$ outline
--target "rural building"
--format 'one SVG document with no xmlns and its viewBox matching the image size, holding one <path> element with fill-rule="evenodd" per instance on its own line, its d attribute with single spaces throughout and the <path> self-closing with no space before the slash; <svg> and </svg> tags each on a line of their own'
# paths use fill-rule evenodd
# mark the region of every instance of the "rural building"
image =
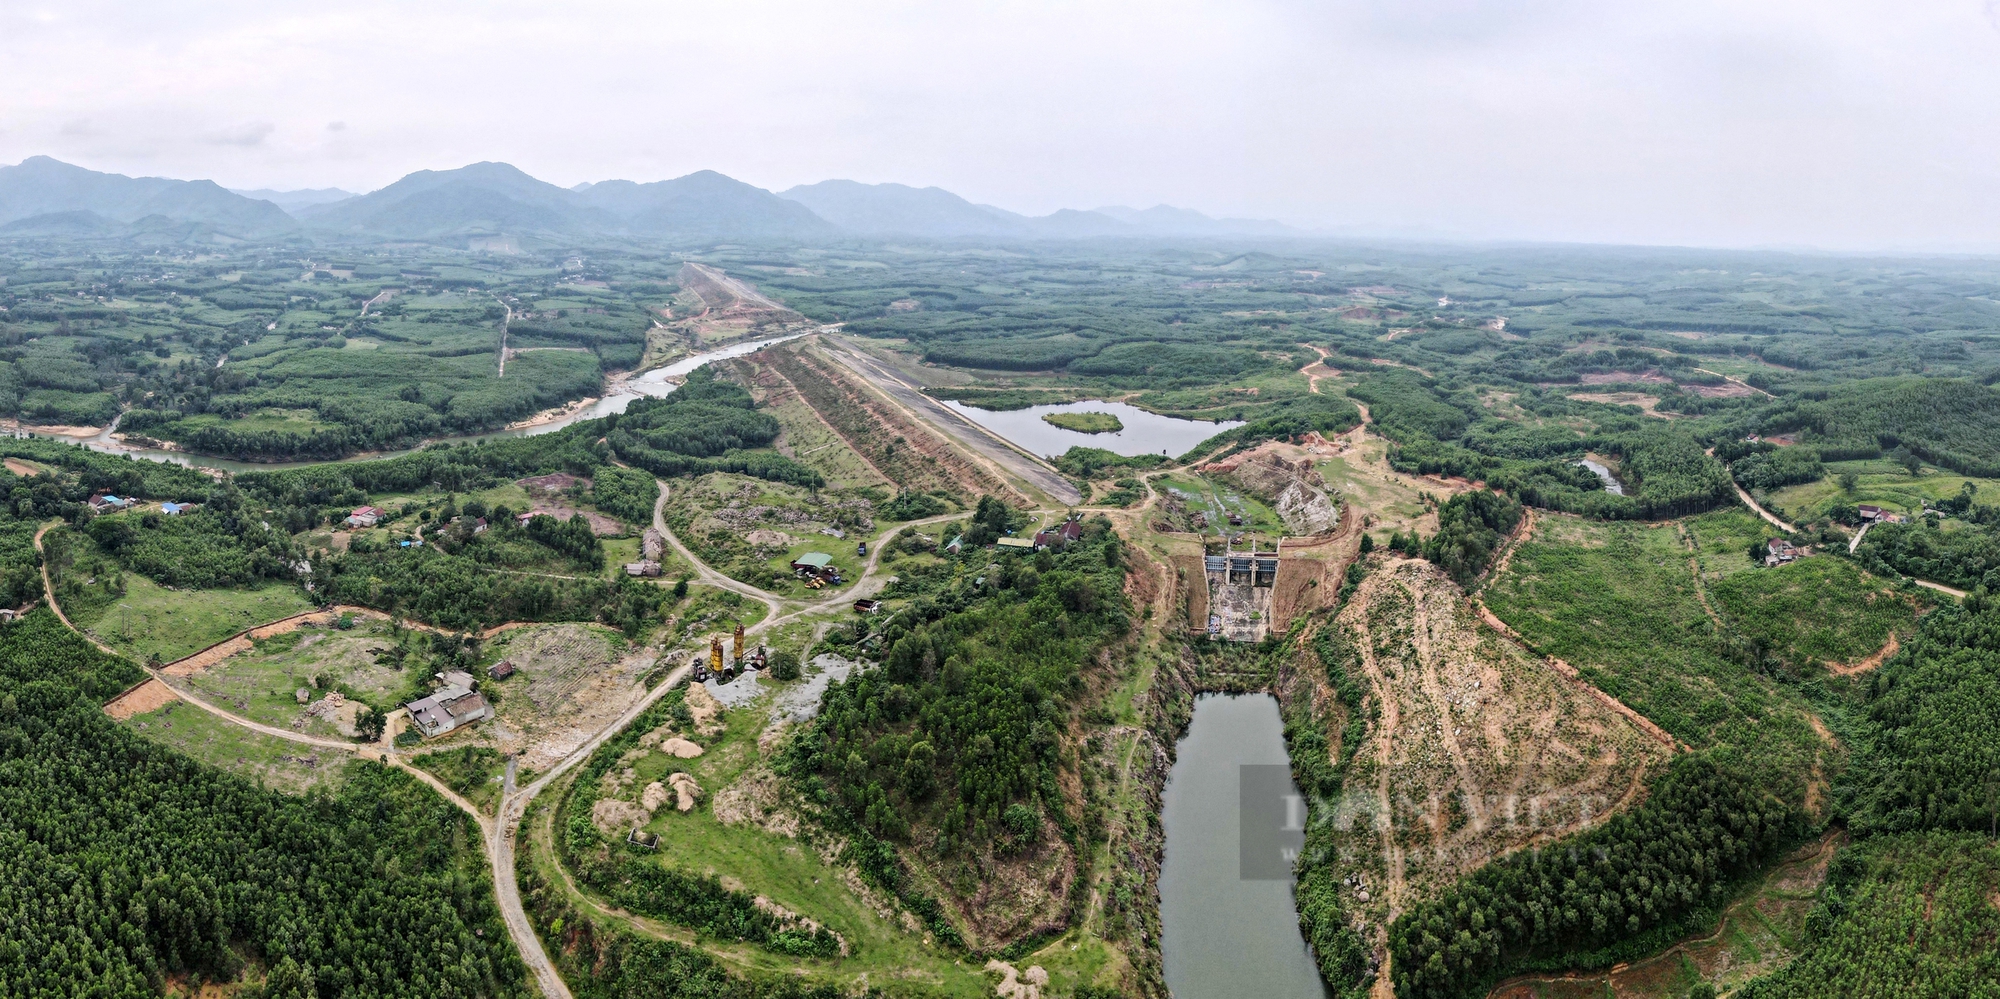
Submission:
<svg viewBox="0 0 2000 999">
<path fill-rule="evenodd" d="M 1050 548 L 1059 549 L 1079 539 L 1082 531 L 1082 525 L 1079 516 L 1073 515 L 1059 527 L 1039 532 L 1033 538 L 1033 546 L 1039 549 Z"/>
<path fill-rule="evenodd" d="M 99 513 L 111 510 L 123 510 L 129 508 L 133 501 L 128 498 L 122 498 L 108 494 L 100 494 L 90 498 L 89 505 Z"/>
<path fill-rule="evenodd" d="M 504 659 L 489 667 L 487 672 L 490 679 L 496 680 L 503 680 L 514 675 L 517 667 L 509 660 Z"/>
<path fill-rule="evenodd" d="M 1857 507 L 1859 517 L 1863 522 L 1880 520 L 1885 511 L 1879 506 L 1864 504 Z"/>
<path fill-rule="evenodd" d="M 997 546 L 1003 548 L 1026 550 L 1032 550 L 1037 547 L 1034 541 L 1025 538 L 1013 537 L 1002 537 L 997 540 Z"/>
<path fill-rule="evenodd" d="M 643 559 L 657 561 L 662 560 L 665 549 L 665 537 L 658 529 L 649 527 L 643 532 L 641 553 Z"/>
<path fill-rule="evenodd" d="M 471 690 L 472 676 L 464 671 L 452 671 L 442 674 L 443 683 L 434 693 L 406 704 L 410 718 L 424 737 L 435 737 L 492 717 L 492 709 L 480 695 Z"/>
<path fill-rule="evenodd" d="M 871 614 L 879 612 L 882 603 L 878 600 L 864 598 L 854 601 L 853 608 L 857 613 Z"/>
<path fill-rule="evenodd" d="M 527 525 L 530 520 L 537 516 L 554 516 L 543 510 L 535 509 L 519 514 L 516 519 L 518 523 L 523 526 Z"/>
<path fill-rule="evenodd" d="M 1765 566 L 1770 567 L 1796 560 L 1802 553 L 1788 541 L 1783 539 L 1774 539 L 1767 543 L 1767 554 L 1765 560 Z"/>
<path fill-rule="evenodd" d="M 161 512 L 166 515 L 170 516 L 174 516 L 190 510 L 194 508 L 195 504 L 190 503 L 186 504 L 171 502 L 163 502 L 161 505 Z"/>
<path fill-rule="evenodd" d="M 385 515 L 385 511 L 371 506 L 363 506 L 354 509 L 345 520 L 346 525 L 352 528 L 373 528 Z"/>
<path fill-rule="evenodd" d="M 808 552 L 793 560 L 790 565 L 794 571 L 819 575 L 832 571 L 831 557 L 825 553 L 813 552 Z"/>
<path fill-rule="evenodd" d="M 648 559 L 624 564 L 624 569 L 628 576 L 637 577 L 659 577 L 662 571 L 661 563 L 654 560 Z"/>
</svg>

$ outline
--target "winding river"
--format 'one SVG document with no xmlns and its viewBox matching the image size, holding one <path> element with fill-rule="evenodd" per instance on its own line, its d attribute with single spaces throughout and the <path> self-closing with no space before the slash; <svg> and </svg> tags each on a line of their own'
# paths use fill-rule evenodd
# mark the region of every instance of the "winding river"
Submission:
<svg viewBox="0 0 2000 999">
<path fill-rule="evenodd" d="M 1254 807 L 1260 783 L 1272 801 L 1298 792 L 1291 782 L 1277 701 L 1261 695 L 1204 695 L 1198 698 L 1187 734 L 1182 738 L 1164 794 L 1165 854 L 1160 878 L 1163 972 L 1173 999 L 1234 999 L 1251 995 L 1271 999 L 1325 999 L 1318 972 L 1299 930 L 1288 865 L 1279 863 L 1282 874 L 1251 869 L 1259 842 L 1244 848 L 1245 832 L 1258 841 Z M 1253 799 L 1251 830 L 1243 822 L 1245 798 Z"/>
<path fill-rule="evenodd" d="M 747 341 L 690 356 L 612 383 L 612 391 L 592 403 L 544 422 L 477 433 L 434 438 L 419 447 L 438 443 L 476 441 L 502 437 L 531 436 L 553 432 L 578 422 L 623 412 L 634 399 L 643 398 L 669 395 L 689 373 L 713 361 L 741 356 L 806 334 L 791 335 Z M 360 453 L 346 458 L 320 461 L 248 462 L 181 451 L 136 446 L 115 438 L 116 420 L 109 426 L 88 436 L 56 434 L 25 427 L 15 432 L 16 437 L 40 437 L 84 446 L 101 452 L 195 467 L 215 468 L 233 473 L 276 470 L 342 462 L 378 460 L 412 453 L 416 448 L 385 452 Z"/>
</svg>

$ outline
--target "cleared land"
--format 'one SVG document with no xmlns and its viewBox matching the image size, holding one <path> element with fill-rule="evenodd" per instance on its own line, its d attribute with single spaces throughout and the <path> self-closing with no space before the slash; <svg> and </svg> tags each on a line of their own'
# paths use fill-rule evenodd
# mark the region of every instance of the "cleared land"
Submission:
<svg viewBox="0 0 2000 999">
<path fill-rule="evenodd" d="M 1412 901 L 1444 886 L 1497 855 L 1592 825 L 1636 800 L 1646 779 L 1668 756 L 1665 746 L 1543 662 L 1481 624 L 1457 587 L 1426 561 L 1381 558 L 1336 622 L 1348 660 L 1341 667 L 1368 688 L 1373 717 L 1348 774 L 1349 801 L 1335 821 L 1367 872 L 1343 903 L 1382 925 Z M 1323 689 L 1318 702 L 1333 704 L 1331 691 Z"/>
<path fill-rule="evenodd" d="M 133 716 L 122 723 L 150 739 L 164 743 L 200 761 L 241 775 L 271 788 L 300 794 L 316 788 L 330 788 L 342 779 L 344 768 L 356 758 L 345 752 L 289 742 L 245 729 L 177 699 L 154 711 Z"/>
</svg>

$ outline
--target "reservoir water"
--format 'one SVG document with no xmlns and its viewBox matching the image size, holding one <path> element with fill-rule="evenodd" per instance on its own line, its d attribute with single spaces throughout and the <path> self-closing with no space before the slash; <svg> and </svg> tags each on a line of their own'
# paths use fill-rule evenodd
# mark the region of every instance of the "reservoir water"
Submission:
<svg viewBox="0 0 2000 999">
<path fill-rule="evenodd" d="M 1051 457 L 1058 456 L 1073 446 L 1094 447 L 1127 456 L 1165 453 L 1176 458 L 1215 434 L 1244 425 L 1239 421 L 1208 422 L 1163 416 L 1124 403 L 1091 401 L 1055 405 L 1040 405 L 1018 410 L 999 411 L 980 409 L 952 401 L 945 403 L 959 413 L 1030 452 Z M 1115 415 L 1124 425 L 1122 432 L 1089 434 L 1057 427 L 1041 419 L 1046 414 L 1065 412 L 1097 412 Z"/>
<path fill-rule="evenodd" d="M 1204 695 L 1199 698 L 1164 792 L 1165 853 L 1160 880 L 1164 977 L 1174 999 L 1325 999 L 1318 972 L 1300 933 L 1290 879 L 1246 880 L 1241 845 L 1241 798 L 1245 766 L 1288 764 L 1277 701 L 1269 695 Z"/>
<path fill-rule="evenodd" d="M 1594 473 L 1603 481 L 1606 491 L 1616 495 L 1624 495 L 1622 485 L 1613 475 L 1608 467 L 1589 458 L 1579 460 L 1579 464 Z"/>
<path fill-rule="evenodd" d="M 531 436 L 553 432 L 578 422 L 623 412 L 635 398 L 665 396 L 677 388 L 681 378 L 712 361 L 741 356 L 806 334 L 791 335 L 744 342 L 694 355 L 616 383 L 613 391 L 586 407 L 537 425 L 432 439 L 424 443 L 461 442 L 503 437 Z M 248 462 L 128 444 L 113 437 L 117 422 L 90 436 L 77 436 L 40 432 L 26 427 L 15 436 L 31 436 L 77 444 L 102 452 L 190 466 L 216 468 L 234 473 L 274 470 L 332 463 L 328 461 L 270 462 Z M 398 457 L 415 449 L 360 454 L 335 461 L 364 461 Z"/>
</svg>

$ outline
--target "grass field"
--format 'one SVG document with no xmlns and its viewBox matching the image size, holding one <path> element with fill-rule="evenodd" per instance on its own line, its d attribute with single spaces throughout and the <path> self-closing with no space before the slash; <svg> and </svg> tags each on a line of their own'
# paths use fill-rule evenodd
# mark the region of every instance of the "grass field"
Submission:
<svg viewBox="0 0 2000 999">
<path fill-rule="evenodd" d="M 684 761 L 654 751 L 632 763 L 640 786 L 677 769 L 693 774 L 706 792 L 704 802 L 685 816 L 670 807 L 662 808 L 647 829 L 660 835 L 660 858 L 683 868 L 713 874 L 822 923 L 848 941 L 854 956 L 830 961 L 797 961 L 760 951 L 741 954 L 753 968 L 776 970 L 806 968 L 847 981 L 866 975 L 870 982 L 904 981 L 921 984 L 946 996 L 991 996 L 992 988 L 977 964 L 956 959 L 926 945 L 920 936 L 879 915 L 868 900 L 850 888 L 848 871 L 824 860 L 814 844 L 745 824 L 727 825 L 717 819 L 714 807 L 718 792 L 761 767 L 765 758 L 756 745 L 769 713 L 762 703 L 724 713 L 725 733 L 711 741 L 704 756 Z M 766 770 L 753 775 L 767 781 L 777 779 Z"/>
<path fill-rule="evenodd" d="M 1368 511 L 1374 519 L 1370 534 L 1383 543 L 1392 532 L 1416 530 L 1424 534 L 1435 533 L 1436 517 L 1433 507 L 1424 500 L 1426 492 L 1442 497 L 1450 491 L 1444 486 L 1394 472 L 1386 463 L 1387 442 L 1371 435 L 1345 454 L 1328 457 L 1318 462 L 1316 467 L 1327 484 L 1359 509 Z"/>
<path fill-rule="evenodd" d="M 201 709 L 177 700 L 154 712 L 135 716 L 121 723 L 148 738 L 170 746 L 198 760 L 251 779 L 267 787 L 296 794 L 315 789 L 331 789 L 337 786 L 347 765 L 354 761 L 352 754 L 289 742 L 254 732 L 220 719 Z"/>
<path fill-rule="evenodd" d="M 1729 647 L 1706 605 L 1678 526 L 1591 521 L 1578 517 L 1543 515 L 1535 536 L 1514 550 L 1507 572 L 1492 582 L 1484 594 L 1489 607 L 1540 652 L 1568 661 L 1591 681 L 1692 746 L 1731 744 L 1755 753 L 1789 774 L 1807 775 L 1823 748 L 1797 695 L 1725 653 Z"/>
<path fill-rule="evenodd" d="M 468 745 L 419 755 L 411 760 L 414 765 L 436 776 L 455 792 L 466 798 L 483 812 L 492 813 L 497 805 L 503 781 L 505 764 L 501 753 L 493 748 Z"/>
<path fill-rule="evenodd" d="M 1736 573 L 1709 588 L 1710 599 L 1732 633 L 1759 642 L 1763 651 L 1793 669 L 1806 669 L 1815 664 L 1853 664 L 1882 651 L 1892 634 L 1909 635 L 1915 631 L 1918 609 L 1931 603 L 1927 591 L 1905 595 L 1846 559 L 1823 555 L 1776 567 Z"/>
<path fill-rule="evenodd" d="M 1124 428 L 1123 423 L 1113 414 L 1091 411 L 1089 412 L 1065 412 L 1044 414 L 1042 418 L 1046 422 L 1057 427 L 1088 434 L 1121 432 Z"/>
<path fill-rule="evenodd" d="M 1899 466 L 1885 460 L 1831 463 L 1827 467 L 1827 476 L 1814 482 L 1773 490 L 1767 504 L 1791 520 L 1812 520 L 1825 515 L 1836 505 L 1873 504 L 1908 515 L 1920 512 L 1925 501 L 1933 502 L 1957 496 L 1967 482 L 1976 487 L 1976 502 L 2000 503 L 2000 480 L 1968 477 L 1928 467 L 1914 478 Z M 1854 472 L 1858 481 L 1852 493 L 1841 490 L 1838 480 L 1843 472 Z"/>
<path fill-rule="evenodd" d="M 160 662 L 173 662 L 246 629 L 310 610 L 313 606 L 298 587 L 273 584 L 254 589 L 171 590 L 130 571 L 124 575 L 126 594 L 99 609 L 80 614 L 75 623 L 121 652 L 143 663 L 157 656 Z"/>
<path fill-rule="evenodd" d="M 183 681 L 204 697 L 257 721 L 327 738 L 343 738 L 341 728 L 329 719 L 305 714 L 295 695 L 300 688 L 309 689 L 309 699 L 316 700 L 337 689 L 349 700 L 369 704 L 386 713 L 410 693 L 423 668 L 415 655 L 404 670 L 377 662 L 376 650 L 396 645 L 388 624 L 361 618 L 351 630 L 305 628 L 255 642 L 252 648 L 190 676 Z"/>
</svg>

